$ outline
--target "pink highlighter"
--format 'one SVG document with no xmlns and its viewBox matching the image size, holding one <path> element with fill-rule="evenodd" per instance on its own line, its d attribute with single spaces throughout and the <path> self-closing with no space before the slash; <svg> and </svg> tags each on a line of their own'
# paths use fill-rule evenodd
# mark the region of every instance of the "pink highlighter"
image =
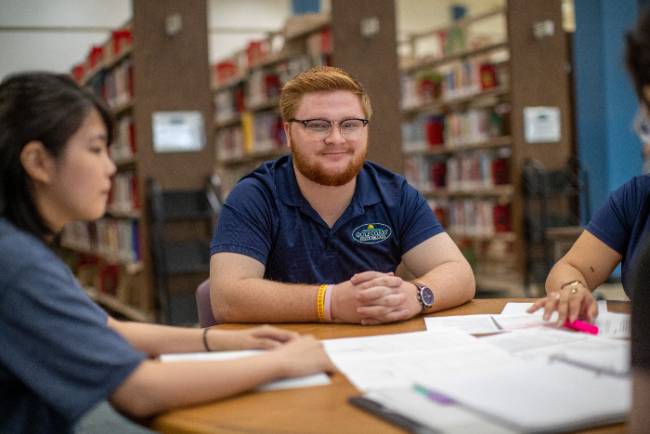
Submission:
<svg viewBox="0 0 650 434">
<path fill-rule="evenodd" d="M 598 327 L 594 325 L 584 321 L 578 320 L 571 322 L 566 320 L 563 326 L 570 329 L 581 332 L 597 335 L 599 331 Z"/>
</svg>

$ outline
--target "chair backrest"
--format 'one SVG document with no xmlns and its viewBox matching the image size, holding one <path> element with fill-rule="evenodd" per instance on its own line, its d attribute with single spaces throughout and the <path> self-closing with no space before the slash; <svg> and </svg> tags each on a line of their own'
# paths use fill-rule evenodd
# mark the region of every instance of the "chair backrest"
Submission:
<svg viewBox="0 0 650 434">
<path fill-rule="evenodd" d="M 210 285 L 210 281 L 208 278 L 198 286 L 195 293 L 198 316 L 200 327 L 208 327 L 218 323 L 213 314 L 211 304 Z"/>
<path fill-rule="evenodd" d="M 530 290 L 531 283 L 543 283 L 556 260 L 556 243 L 550 234 L 559 230 L 575 232 L 575 227 L 580 225 L 581 220 L 589 220 L 588 178 L 586 170 L 580 165 L 578 160 L 572 158 L 562 167 L 555 169 L 547 169 L 540 161 L 529 159 L 524 162 L 522 173 L 522 180 L 524 219 L 526 241 L 525 245 L 526 255 L 525 287 Z"/>
<path fill-rule="evenodd" d="M 217 186 L 188 189 L 163 189 L 155 179 L 149 178 L 147 182 L 148 216 L 151 250 L 153 262 L 153 273 L 159 321 L 168 324 L 195 324 L 197 308 L 195 302 L 196 283 L 210 272 L 210 252 L 209 247 L 217 211 L 213 208 L 219 205 Z"/>
</svg>

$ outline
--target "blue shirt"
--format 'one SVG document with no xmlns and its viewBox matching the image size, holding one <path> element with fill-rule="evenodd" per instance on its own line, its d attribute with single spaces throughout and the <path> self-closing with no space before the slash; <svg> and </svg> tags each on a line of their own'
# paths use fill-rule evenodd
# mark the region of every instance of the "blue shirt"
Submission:
<svg viewBox="0 0 650 434">
<path fill-rule="evenodd" d="M 65 264 L 44 244 L 33 236 L 19 230 L 5 219 L 0 219 L 0 433 L 63 433 L 72 432 L 74 424 L 86 411 L 109 396 L 143 360 L 144 355 L 136 351 L 120 336 L 107 327 L 107 315 L 89 299 Z"/>
<path fill-rule="evenodd" d="M 265 163 L 238 183 L 229 195 L 224 205 L 211 246 L 211 253 L 228 252 L 246 255 L 266 265 L 264 278 L 289 283 L 337 283 L 348 280 L 356 273 L 371 270 L 386 272 L 394 271 L 401 261 L 403 254 L 443 230 L 424 198 L 400 176 L 370 162 L 365 163 L 357 178 L 356 188 L 350 204 L 331 229 L 301 194 L 294 174 L 291 156 L 287 156 Z"/>
<path fill-rule="evenodd" d="M 638 249 L 643 235 L 650 230 L 650 175 L 644 175 L 633 178 L 610 195 L 605 205 L 597 211 L 593 218 L 586 228 L 591 233 L 622 256 L 622 282 L 627 296 L 632 298 L 632 285 L 630 280 Z"/>
</svg>

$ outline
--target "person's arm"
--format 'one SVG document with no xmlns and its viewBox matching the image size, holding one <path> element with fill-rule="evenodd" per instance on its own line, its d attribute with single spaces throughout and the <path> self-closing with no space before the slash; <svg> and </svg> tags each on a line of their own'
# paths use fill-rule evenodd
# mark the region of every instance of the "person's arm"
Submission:
<svg viewBox="0 0 650 434">
<path fill-rule="evenodd" d="M 162 362 L 147 360 L 141 363 L 110 397 L 111 404 L 131 416 L 140 418 L 148 417 L 165 410 L 216 400 L 245 391 L 278 378 L 303 376 L 322 371 L 333 371 L 334 369 L 320 343 L 312 337 L 299 337 L 289 343 L 261 355 L 235 360 L 212 362 Z"/>
<path fill-rule="evenodd" d="M 614 250 L 588 231 L 584 231 L 571 248 L 552 268 L 546 280 L 546 288 L 547 296 L 535 302 L 529 311 L 533 312 L 544 307 L 544 319 L 548 320 L 554 311 L 558 311 L 557 325 L 563 325 L 566 320 L 573 321 L 579 318 L 583 318 L 592 321 L 597 315 L 597 304 L 593 298 L 592 291 L 606 280 L 616 266 L 622 260 L 622 255 Z"/>
<path fill-rule="evenodd" d="M 425 312 L 430 313 L 454 307 L 469 301 L 474 297 L 476 288 L 475 278 L 471 267 L 457 246 L 447 233 L 440 233 L 415 247 L 405 254 L 403 258 L 406 267 L 416 276 L 415 281 L 420 282 L 432 289 L 434 293 L 434 305 Z"/>
<path fill-rule="evenodd" d="M 203 329 L 176 327 L 143 323 L 120 321 L 109 316 L 108 326 L 125 338 L 132 346 L 151 356 L 156 356 L 166 353 L 195 352 L 205 351 L 205 346 L 203 342 Z M 265 325 L 244 330 L 230 331 L 216 329 L 210 329 L 205 336 L 208 347 L 211 351 L 251 349 L 269 349 L 274 348 L 297 337 L 297 333 Z"/>
<path fill-rule="evenodd" d="M 211 258 L 210 281 L 212 309 L 216 317 L 225 322 L 304 322 L 317 321 L 316 301 L 318 285 L 290 284 L 263 279 L 264 271 L 264 265 L 251 257 L 234 253 L 216 253 Z"/>
<path fill-rule="evenodd" d="M 440 233 L 415 246 L 403 256 L 404 265 L 416 277 L 414 281 L 421 283 L 432 289 L 434 296 L 433 306 L 423 313 L 429 313 L 457 306 L 470 300 L 475 295 L 475 280 L 471 267 L 451 238 L 445 233 Z M 363 322 L 370 324 L 408 319 L 420 313 L 421 307 L 417 299 L 417 287 L 411 282 L 403 281 L 398 277 L 378 274 L 374 275 L 369 272 L 358 274 L 352 278 L 352 282 L 360 285 L 363 290 L 358 297 L 366 306 L 358 308 L 359 313 L 373 317 Z M 394 294 L 404 294 L 399 304 L 386 305 L 385 301 L 390 290 Z"/>
<path fill-rule="evenodd" d="M 622 259 L 621 255 L 588 231 L 583 231 L 571 248 L 554 266 L 549 273 L 545 286 L 547 294 L 559 291 L 565 283 L 577 280 L 583 283 L 588 290 L 592 291 L 604 282 Z"/>
<path fill-rule="evenodd" d="M 232 253 L 217 253 L 212 256 L 210 276 L 212 310 L 216 318 L 228 322 L 318 322 L 317 303 L 318 285 L 292 284 L 263 279 L 264 265 L 249 256 Z M 331 310 L 334 322 L 353 323 L 360 323 L 369 316 L 358 310 L 366 303 L 355 295 L 362 289 L 350 279 L 332 286 Z M 403 301 L 402 295 L 384 300 L 380 297 L 378 302 L 395 304 Z"/>
</svg>

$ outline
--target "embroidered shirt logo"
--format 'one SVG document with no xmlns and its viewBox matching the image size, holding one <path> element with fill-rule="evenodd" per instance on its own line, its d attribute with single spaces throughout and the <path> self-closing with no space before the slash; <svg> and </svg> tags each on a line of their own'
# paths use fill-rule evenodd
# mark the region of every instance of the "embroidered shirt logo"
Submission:
<svg viewBox="0 0 650 434">
<path fill-rule="evenodd" d="M 381 223 L 373 223 L 371 224 L 365 224 L 356 228 L 352 233 L 352 236 L 355 241 L 365 244 L 375 244 L 386 240 L 391 237 L 392 231 L 390 227 Z"/>
</svg>

